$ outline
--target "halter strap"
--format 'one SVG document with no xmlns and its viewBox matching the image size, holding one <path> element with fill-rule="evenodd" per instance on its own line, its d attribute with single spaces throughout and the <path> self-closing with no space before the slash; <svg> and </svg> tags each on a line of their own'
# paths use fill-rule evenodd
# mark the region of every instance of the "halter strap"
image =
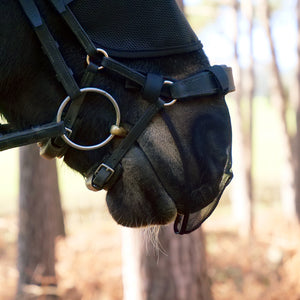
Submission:
<svg viewBox="0 0 300 300">
<path fill-rule="evenodd" d="M 87 187 L 91 190 L 97 191 L 103 189 L 103 188 L 107 189 L 112 185 L 108 183 L 115 173 L 116 168 L 124 156 L 132 146 L 141 134 L 146 128 L 152 119 L 164 106 L 165 102 L 159 98 L 156 102 L 151 104 L 143 115 L 135 125 L 129 132 L 127 136 L 122 141 L 118 148 L 105 160 L 101 164 L 97 166 L 96 171 L 94 166 L 95 171 L 89 172 L 86 178 L 86 183 Z"/>
<path fill-rule="evenodd" d="M 232 73 L 232 68 L 228 67 L 225 65 L 216 65 L 209 67 L 196 74 L 181 80 L 175 81 L 172 85 L 162 87 L 161 96 L 165 96 L 177 99 L 199 96 L 211 95 L 220 93 L 224 95 L 235 90 L 235 88 Z M 101 64 L 105 68 L 122 76 L 137 84 L 138 86 L 143 87 L 146 81 L 146 76 L 109 57 L 103 57 Z"/>
<path fill-rule="evenodd" d="M 50 0 L 50 1 L 57 11 L 62 17 L 68 25 L 69 27 L 77 38 L 88 55 L 92 56 L 97 55 L 97 50 L 95 46 L 78 21 L 72 12 L 69 8 L 64 2 L 63 0 Z"/>
<path fill-rule="evenodd" d="M 60 52 L 58 48 L 58 45 L 51 34 L 47 26 L 43 20 L 35 3 L 34 0 L 18 0 L 23 8 L 23 9 L 31 23 L 33 28 L 43 47 L 44 52 L 48 57 L 57 75 L 58 79 L 61 83 L 69 96 L 73 99 L 80 95 L 80 90 L 70 70 Z"/>
<path fill-rule="evenodd" d="M 44 125 L 34 127 L 30 129 L 24 130 L 21 132 L 12 132 L 4 134 L 0 134 L 0 151 L 8 150 L 9 149 L 26 145 L 40 142 L 41 140 L 48 139 L 54 137 L 59 136 L 65 133 L 65 129 L 64 122 L 58 123 L 54 122 L 52 123 L 48 123 Z"/>
</svg>

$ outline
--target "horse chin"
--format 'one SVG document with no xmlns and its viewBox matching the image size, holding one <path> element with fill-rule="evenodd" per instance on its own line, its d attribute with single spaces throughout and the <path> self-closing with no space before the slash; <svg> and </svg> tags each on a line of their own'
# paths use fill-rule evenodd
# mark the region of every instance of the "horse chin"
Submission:
<svg viewBox="0 0 300 300">
<path fill-rule="evenodd" d="M 123 173 L 120 178 L 108 192 L 106 199 L 109 211 L 116 222 L 124 226 L 131 227 L 141 227 L 151 225 L 163 225 L 169 223 L 174 220 L 177 214 L 177 210 L 175 204 L 162 185 L 150 163 L 142 150 L 138 147 L 133 147 L 122 160 Z"/>
</svg>

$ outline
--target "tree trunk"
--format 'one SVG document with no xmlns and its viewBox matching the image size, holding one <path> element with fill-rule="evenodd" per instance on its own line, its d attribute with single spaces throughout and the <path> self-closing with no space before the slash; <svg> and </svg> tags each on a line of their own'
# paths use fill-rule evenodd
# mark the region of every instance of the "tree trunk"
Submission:
<svg viewBox="0 0 300 300">
<path fill-rule="evenodd" d="M 296 82 L 297 90 L 297 119 L 296 117 L 297 123 L 296 144 L 295 158 L 296 164 L 297 169 L 295 182 L 296 182 L 295 186 L 296 192 L 296 211 L 298 219 L 299 222 L 300 220 L 300 0 L 297 0 L 296 10 L 297 12 L 297 57 L 298 61 L 297 66 Z"/>
<path fill-rule="evenodd" d="M 174 234 L 172 226 L 165 226 L 160 229 L 158 236 L 160 250 L 147 241 L 150 237 L 144 232 L 140 230 L 129 229 L 123 228 L 123 272 L 124 294 L 124 300 L 208 300 L 212 299 L 209 280 L 207 274 L 205 245 L 203 231 L 199 229 L 191 234 L 183 236 L 179 236 Z"/>
<path fill-rule="evenodd" d="M 272 74 L 274 81 L 274 86 L 272 89 L 272 93 L 271 97 L 274 102 L 279 118 L 279 122 L 280 130 L 279 135 L 281 139 L 283 147 L 283 163 L 281 183 L 281 195 L 282 209 L 285 219 L 291 223 L 296 222 L 296 205 L 295 182 L 295 170 L 293 163 L 292 142 L 288 130 L 286 115 L 288 103 L 288 97 L 285 91 L 278 64 L 273 37 L 272 36 L 270 20 L 271 14 L 268 0 L 262 0 L 261 5 L 261 10 L 263 14 L 263 20 L 270 46 L 272 58 L 271 66 L 272 68 Z"/>
<path fill-rule="evenodd" d="M 248 129 L 246 142 L 245 147 L 247 160 L 246 165 L 246 175 L 248 188 L 249 214 L 249 222 L 248 227 L 250 236 L 253 232 L 254 214 L 253 209 L 254 205 L 253 200 L 254 202 L 253 192 L 254 188 L 253 181 L 253 139 L 253 105 L 255 90 L 255 80 L 254 57 L 253 32 L 254 24 L 254 4 L 252 0 L 243 0 L 242 2 L 248 22 L 249 50 L 249 59 L 248 74 L 246 82 L 247 82 L 247 86 L 245 86 L 248 114 Z"/>
<path fill-rule="evenodd" d="M 239 25 L 240 1 L 234 0 L 233 3 L 233 12 L 235 20 L 235 31 L 233 39 L 235 54 L 235 62 L 234 66 L 235 74 L 236 91 L 233 96 L 235 100 L 234 106 L 232 112 L 232 116 L 233 134 L 235 138 L 233 140 L 233 155 L 235 163 L 233 167 L 235 176 L 232 185 L 232 192 L 231 196 L 233 215 L 240 235 L 247 238 L 251 235 L 253 223 L 252 206 L 252 198 L 251 164 L 251 148 L 246 151 L 247 140 L 250 146 L 251 136 L 251 129 L 248 133 L 248 138 L 247 138 L 244 130 L 242 121 L 243 119 L 241 105 L 243 92 L 244 88 L 242 84 L 242 71 L 239 62 L 238 41 L 239 43 Z M 251 120 L 252 116 L 248 116 L 247 120 Z"/>
<path fill-rule="evenodd" d="M 64 234 L 63 217 L 59 192 L 55 160 L 51 161 L 44 160 L 39 157 L 39 151 L 35 145 L 22 147 L 20 151 L 20 182 L 19 205 L 19 225 L 18 248 L 18 262 L 19 278 L 17 294 L 17 299 L 57 299 L 55 268 L 55 238 L 59 235 Z"/>
</svg>

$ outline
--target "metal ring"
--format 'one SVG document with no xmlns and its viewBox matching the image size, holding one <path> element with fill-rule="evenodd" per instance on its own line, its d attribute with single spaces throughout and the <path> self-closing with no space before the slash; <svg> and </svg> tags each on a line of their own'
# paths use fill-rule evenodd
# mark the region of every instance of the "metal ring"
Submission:
<svg viewBox="0 0 300 300">
<path fill-rule="evenodd" d="M 119 127 L 121 115 L 119 107 L 116 101 L 110 94 L 103 90 L 97 88 L 87 87 L 89 88 L 84 88 L 80 89 L 80 92 L 83 93 L 90 92 L 94 92 L 102 95 L 108 99 L 114 107 L 116 115 L 116 121 L 115 125 Z M 70 146 L 76 149 L 81 150 L 94 150 L 102 147 L 109 143 L 113 138 L 115 135 L 111 134 L 104 140 L 101 142 L 97 144 L 89 146 L 80 145 L 70 140 L 68 136 L 66 134 L 62 134 L 62 139 Z M 56 120 L 59 123 L 61 120 L 62 114 L 67 104 L 70 100 L 70 96 L 67 96 L 63 101 L 60 106 L 57 113 Z M 67 132 L 71 129 L 66 129 Z"/>
<path fill-rule="evenodd" d="M 176 103 L 177 99 L 172 99 L 171 101 L 164 104 L 165 107 L 171 106 Z M 164 85 L 172 85 L 173 83 L 172 81 L 166 80 L 165 80 L 163 84 Z"/>
<path fill-rule="evenodd" d="M 102 53 L 105 57 L 109 57 L 107 52 L 103 49 L 99 48 L 98 48 L 95 50 L 99 53 Z M 89 66 L 90 63 L 90 57 L 88 54 L 86 57 L 86 61 Z M 104 68 L 103 66 L 99 66 L 98 69 L 99 70 L 103 69 Z"/>
</svg>

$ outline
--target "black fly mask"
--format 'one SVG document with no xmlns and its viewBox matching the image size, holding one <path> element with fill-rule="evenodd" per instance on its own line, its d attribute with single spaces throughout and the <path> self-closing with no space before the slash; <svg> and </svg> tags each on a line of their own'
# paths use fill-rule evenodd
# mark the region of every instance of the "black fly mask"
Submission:
<svg viewBox="0 0 300 300">
<path fill-rule="evenodd" d="M 125 88 L 139 93 L 149 104 L 142 116 L 133 122 L 133 126 L 128 133 L 120 133 L 123 120 L 117 120 L 105 144 L 115 136 L 123 136 L 120 145 L 109 154 L 103 156 L 103 160 L 83 171 L 89 189 L 98 190 L 104 188 L 108 190 L 108 205 L 111 210 L 110 203 L 123 194 L 124 176 L 136 176 L 127 173 L 134 168 L 127 163 L 135 148 L 142 151 L 149 167 L 158 179 L 168 195 L 176 205 L 177 215 L 174 228 L 176 233 L 188 233 L 198 228 L 216 207 L 223 191 L 232 178 L 231 165 L 231 131 L 230 118 L 224 99 L 225 94 L 234 90 L 230 69 L 225 66 L 208 66 L 185 78 L 166 77 L 158 73 L 148 73 L 143 70 L 136 70 L 120 62 L 128 59 L 157 58 L 178 54 L 182 55 L 202 51 L 202 46 L 183 15 L 173 0 L 141 0 L 137 1 L 125 0 L 91 0 L 87 1 L 59 0 L 48 1 L 69 26 L 87 53 L 88 66 L 78 87 L 72 76 L 68 72 L 64 62 L 57 62 L 58 52 L 52 44 L 47 46 L 51 39 L 45 29 L 42 17 L 45 6 L 30 0 L 19 0 L 39 38 L 68 96 L 61 106 L 56 121 L 63 133 L 51 131 L 47 130 L 35 131 L 35 138 L 28 130 L 25 143 L 24 137 L 14 144 L 10 136 L 1 144 L 3 149 L 43 139 L 43 155 L 47 157 L 62 157 L 73 147 L 79 150 L 90 150 L 77 148 L 73 134 L 80 131 L 76 121 L 86 93 L 101 93 L 113 106 L 119 119 L 119 100 L 94 85 L 97 71 L 103 68 L 125 79 Z M 177 148 L 168 157 L 176 156 L 175 160 L 180 167 L 178 172 L 173 172 L 173 160 L 166 168 L 166 161 L 159 157 L 159 151 L 151 145 L 146 128 L 152 128 L 151 121 L 158 114 Z M 21 133 L 13 134 L 13 140 L 19 140 Z M 162 152 L 165 146 L 160 144 Z M 151 190 L 151 184 L 145 189 Z"/>
<path fill-rule="evenodd" d="M 176 2 L 168 0 L 164 1 L 145 1 L 117 0 L 107 1 L 103 0 L 95 1 L 75 1 L 69 0 L 70 7 L 89 36 L 98 48 L 105 49 L 111 56 L 120 57 L 129 57 L 133 58 L 142 57 L 154 57 L 194 51 L 201 48 L 201 44 L 185 18 L 178 8 Z M 145 25 L 145 19 L 148 21 Z"/>
</svg>

